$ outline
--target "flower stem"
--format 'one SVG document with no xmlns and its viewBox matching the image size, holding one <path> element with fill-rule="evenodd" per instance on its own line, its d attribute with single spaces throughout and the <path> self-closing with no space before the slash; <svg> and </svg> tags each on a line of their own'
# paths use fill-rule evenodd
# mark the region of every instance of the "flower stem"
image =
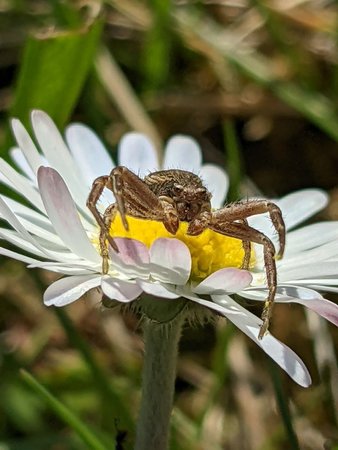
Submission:
<svg viewBox="0 0 338 450">
<path fill-rule="evenodd" d="M 145 325 L 144 333 L 145 347 L 145 353 L 143 370 L 142 393 L 142 397 L 136 434 L 136 441 L 135 450 L 142 450 L 157 449 L 166 450 L 168 446 L 170 422 L 170 417 L 172 408 L 174 392 L 176 371 L 176 362 L 178 350 L 178 344 L 184 319 L 183 314 L 179 314 L 176 318 L 169 323 L 165 324 L 149 321 Z"/>
</svg>

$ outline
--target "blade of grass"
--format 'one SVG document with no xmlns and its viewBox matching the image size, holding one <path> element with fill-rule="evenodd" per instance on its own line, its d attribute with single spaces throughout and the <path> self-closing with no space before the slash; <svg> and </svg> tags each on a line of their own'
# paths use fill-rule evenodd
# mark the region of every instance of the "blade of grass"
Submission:
<svg viewBox="0 0 338 450">
<path fill-rule="evenodd" d="M 284 393 L 280 375 L 279 370 L 273 361 L 269 358 L 267 358 L 268 369 L 273 385 L 278 408 L 283 422 L 288 441 L 292 450 L 300 450 L 300 448 L 296 433 L 295 433 L 292 422 L 292 418 L 289 407 L 287 399 L 287 395 Z"/>
<path fill-rule="evenodd" d="M 74 413 L 58 400 L 28 372 L 22 369 L 21 374 L 22 378 L 26 384 L 32 388 L 47 404 L 60 419 L 74 430 L 84 443 L 92 450 L 107 450 L 107 448 L 89 427 L 88 425 L 82 422 L 80 418 L 75 415 Z"/>
<path fill-rule="evenodd" d="M 230 184 L 228 193 L 227 197 L 228 201 L 234 201 L 239 199 L 240 193 L 240 186 L 243 172 L 242 165 L 241 153 L 234 126 L 233 122 L 229 119 L 224 122 L 224 134 L 225 146 L 227 158 L 227 170 L 230 180 Z"/>
<path fill-rule="evenodd" d="M 98 76 L 109 97 L 113 100 L 128 124 L 135 130 L 146 134 L 153 141 L 158 153 L 159 159 L 161 159 L 161 155 L 162 141 L 154 124 L 151 119 L 147 114 L 128 81 L 110 53 L 106 48 L 102 47 L 98 54 L 96 61 L 96 68 Z"/>
<path fill-rule="evenodd" d="M 128 429 L 129 430 L 133 429 L 133 422 L 129 413 L 121 396 L 117 393 L 109 382 L 107 376 L 102 369 L 97 363 L 88 345 L 81 337 L 73 325 L 73 323 L 64 310 L 55 308 L 55 313 L 66 333 L 71 343 L 78 349 L 89 368 L 92 374 L 95 386 L 99 391 L 101 395 L 103 404 L 103 417 L 107 422 L 111 429 L 112 418 L 118 418 L 119 422 L 119 427 Z"/>
<path fill-rule="evenodd" d="M 262 55 L 250 49 L 250 52 L 244 50 L 237 38 L 234 34 L 227 33 L 214 22 L 206 18 L 198 19 L 192 10 L 175 12 L 175 18 L 184 38 L 192 45 L 211 59 L 222 57 L 235 66 L 238 71 L 252 80 L 270 90 L 279 98 L 292 107 L 338 142 L 338 118 L 335 107 L 332 101 L 319 92 L 303 89 L 295 83 L 276 79 L 268 60 Z"/>
<path fill-rule="evenodd" d="M 146 33 L 144 41 L 142 63 L 146 81 L 145 89 L 155 90 L 163 86 L 167 81 L 170 70 L 170 57 L 172 32 L 171 21 L 171 14 L 172 2 L 169 0 L 150 0 L 149 5 L 153 14 L 153 19 L 151 27 Z"/>
<path fill-rule="evenodd" d="M 24 124 L 29 126 L 29 114 L 32 109 L 41 109 L 47 112 L 55 121 L 59 127 L 63 127 L 74 108 L 89 71 L 91 69 L 96 48 L 101 32 L 102 25 L 99 20 L 88 27 L 61 33 L 49 33 L 45 35 L 37 35 L 29 37 L 24 48 L 14 96 L 13 106 L 10 111 L 10 116 L 19 118 Z M 7 144 L 3 148 L 7 148 L 11 138 L 7 136 Z"/>
<path fill-rule="evenodd" d="M 229 344 L 234 334 L 234 327 L 223 324 L 223 327 L 218 327 L 217 332 L 217 341 L 215 349 L 213 353 L 212 366 L 212 370 L 214 377 L 213 384 L 210 389 L 208 397 L 197 419 L 197 438 L 201 439 L 203 431 L 203 423 L 208 414 L 208 413 L 218 399 L 223 388 L 226 384 L 226 380 L 229 374 L 229 365 L 227 356 Z"/>
</svg>

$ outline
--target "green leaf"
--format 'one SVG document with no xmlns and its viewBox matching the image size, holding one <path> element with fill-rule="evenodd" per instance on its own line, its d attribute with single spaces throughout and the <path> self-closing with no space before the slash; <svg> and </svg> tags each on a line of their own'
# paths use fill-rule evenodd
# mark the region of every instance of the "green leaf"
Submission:
<svg viewBox="0 0 338 450">
<path fill-rule="evenodd" d="M 65 423 L 71 427 L 88 447 L 89 449 L 96 450 L 107 450 L 107 448 L 90 428 L 74 413 L 58 400 L 43 386 L 31 375 L 26 370 L 21 370 L 21 374 L 23 379 L 26 383 L 29 386 L 43 399 L 58 417 Z"/>
<path fill-rule="evenodd" d="M 22 62 L 20 69 L 12 108 L 9 114 L 21 119 L 26 126 L 29 120 L 29 114 L 32 109 L 41 109 L 47 112 L 54 120 L 59 127 L 63 127 L 75 106 L 89 71 L 92 66 L 96 48 L 102 27 L 100 21 L 96 21 L 89 27 L 71 31 L 54 33 L 41 36 L 30 36 L 23 51 Z"/>
</svg>

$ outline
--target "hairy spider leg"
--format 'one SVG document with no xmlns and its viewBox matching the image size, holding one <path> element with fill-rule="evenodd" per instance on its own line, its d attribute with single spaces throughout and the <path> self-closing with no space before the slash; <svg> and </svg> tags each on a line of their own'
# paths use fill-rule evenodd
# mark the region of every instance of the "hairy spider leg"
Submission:
<svg viewBox="0 0 338 450">
<path fill-rule="evenodd" d="M 265 302 L 261 318 L 263 322 L 260 328 L 258 338 L 262 339 L 267 331 L 272 313 L 277 286 L 277 272 L 275 260 L 275 248 L 271 240 L 261 232 L 245 224 L 237 222 L 228 222 L 218 223 L 220 222 L 210 225 L 210 229 L 219 233 L 245 241 L 249 240 L 256 243 L 263 245 L 264 262 L 267 279 L 268 292 L 268 297 Z"/>
<path fill-rule="evenodd" d="M 176 234 L 179 224 L 179 219 L 175 208 L 170 199 L 162 198 L 158 198 L 142 180 L 127 168 L 122 166 L 118 166 L 112 170 L 109 176 L 102 176 L 94 180 L 92 187 L 87 200 L 87 207 L 90 209 L 100 228 L 99 242 L 102 259 L 102 273 L 108 273 L 109 267 L 109 257 L 107 240 L 114 250 L 118 253 L 118 248 L 113 238 L 110 234 L 110 227 L 117 211 L 119 212 L 125 229 L 129 229 L 127 218 L 128 214 L 134 217 L 163 222 L 166 229 L 172 234 Z M 96 205 L 105 187 L 114 193 L 117 202 L 108 207 L 105 211 L 103 217 L 98 210 Z"/>
<path fill-rule="evenodd" d="M 254 200 L 242 201 L 227 205 L 221 209 L 213 212 L 212 215 L 213 223 L 219 221 L 225 221 L 230 222 L 243 220 L 254 215 L 257 215 L 265 213 L 269 213 L 271 221 L 278 235 L 279 243 L 279 250 L 276 256 L 279 260 L 283 257 L 285 246 L 285 225 L 280 208 L 275 204 L 267 200 L 253 199 Z"/>
<path fill-rule="evenodd" d="M 179 223 L 177 212 L 171 200 L 164 197 L 157 197 L 147 185 L 147 184 L 127 168 L 120 166 L 113 169 L 110 175 L 112 182 L 113 192 L 116 198 L 117 208 L 121 216 L 124 227 L 128 231 L 128 224 L 126 215 L 130 215 L 138 218 L 163 222 L 163 224 L 170 233 L 175 235 L 178 229 Z"/>
<path fill-rule="evenodd" d="M 247 240 L 242 240 L 242 245 L 244 252 L 244 256 L 243 261 L 240 269 L 247 270 L 250 268 L 251 252 L 251 242 Z M 245 219 L 243 219 L 238 221 L 239 223 L 243 223 L 244 225 L 248 226 L 248 221 Z"/>
<path fill-rule="evenodd" d="M 198 215 L 190 222 L 187 231 L 187 235 L 193 236 L 197 236 L 199 235 L 208 228 L 212 220 L 213 214 L 210 210 L 210 205 L 208 210 L 206 204 L 202 208 Z M 251 253 L 251 242 L 247 240 L 242 240 L 242 244 L 244 252 L 244 256 L 242 264 L 240 269 L 248 270 L 250 265 Z M 243 224 L 248 225 L 248 221 L 245 219 L 238 219 L 238 222 Z"/>
<path fill-rule="evenodd" d="M 109 258 L 107 240 L 109 243 L 116 252 L 118 252 L 118 248 L 114 240 L 109 234 L 109 228 L 107 228 L 106 222 L 105 218 L 106 214 L 102 217 L 96 206 L 102 193 L 105 188 L 112 190 L 111 181 L 109 176 L 101 176 L 94 180 L 92 187 L 87 200 L 87 206 L 92 213 L 98 224 L 100 228 L 99 243 L 100 248 L 100 252 L 102 259 L 102 270 L 103 274 L 108 273 L 109 267 Z"/>
</svg>

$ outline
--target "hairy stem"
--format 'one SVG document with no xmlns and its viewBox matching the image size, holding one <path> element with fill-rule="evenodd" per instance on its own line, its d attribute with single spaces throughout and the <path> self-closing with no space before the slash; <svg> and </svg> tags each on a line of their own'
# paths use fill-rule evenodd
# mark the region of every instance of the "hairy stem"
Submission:
<svg viewBox="0 0 338 450">
<path fill-rule="evenodd" d="M 170 422 L 170 417 L 172 408 L 176 373 L 176 362 L 178 350 L 178 344 L 184 319 L 182 314 L 181 314 L 168 324 L 161 324 L 154 322 L 147 322 L 144 329 L 145 351 L 142 387 L 142 397 L 137 428 L 135 450 L 144 450 L 157 449 L 166 450 L 168 446 Z"/>
</svg>

